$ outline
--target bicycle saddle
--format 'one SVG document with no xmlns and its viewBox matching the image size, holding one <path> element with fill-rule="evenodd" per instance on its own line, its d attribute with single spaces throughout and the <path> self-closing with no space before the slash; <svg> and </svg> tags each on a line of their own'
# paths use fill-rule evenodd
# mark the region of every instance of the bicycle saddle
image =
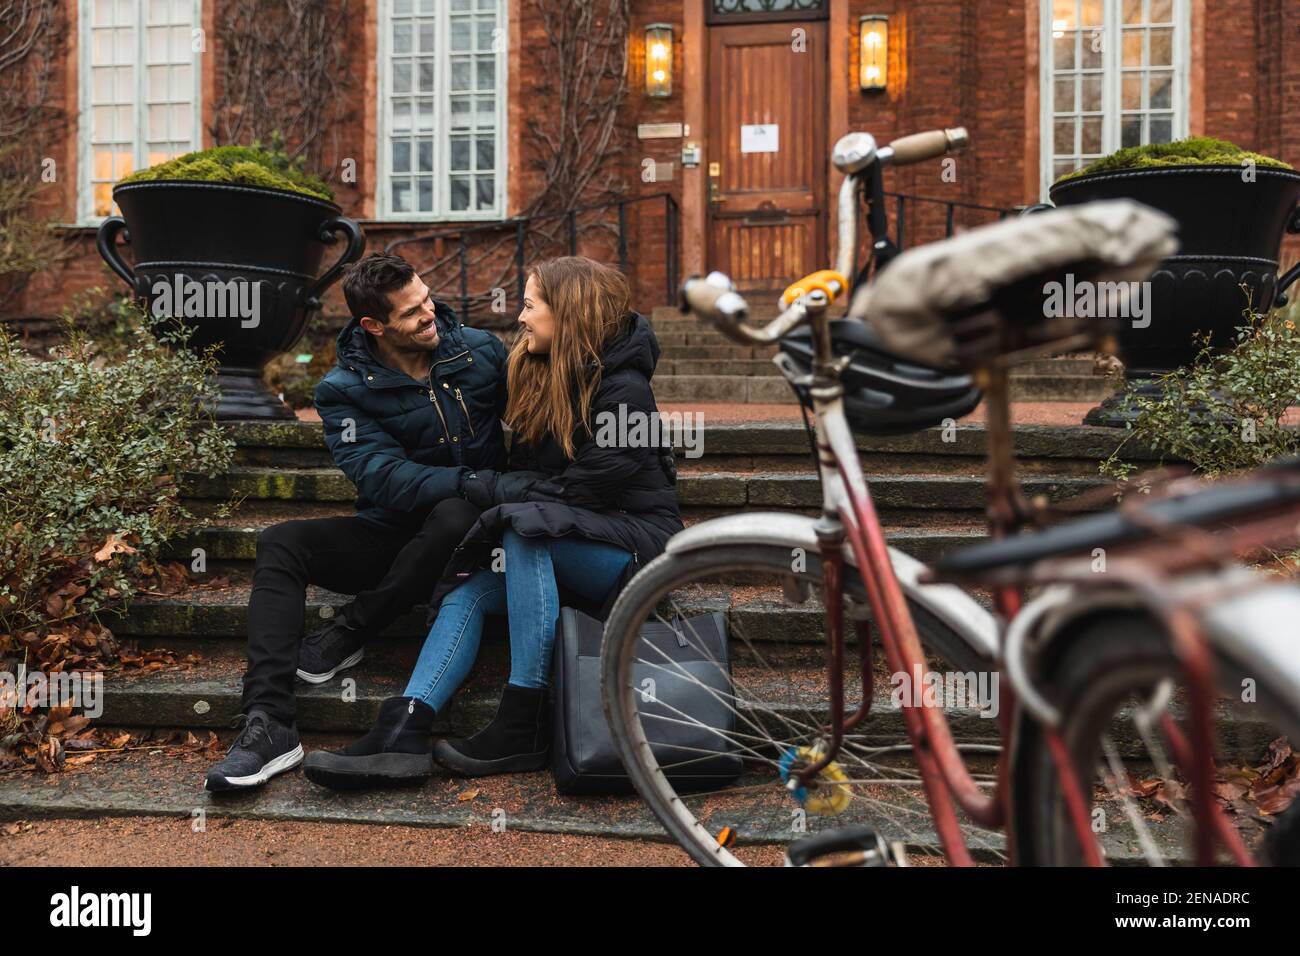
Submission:
<svg viewBox="0 0 1300 956">
<path fill-rule="evenodd" d="M 884 346 L 901 358 L 920 361 L 933 367 L 953 364 L 973 370 L 992 358 L 1030 348 L 1048 347 L 1084 333 L 1098 336 L 1114 328 L 1114 316 L 1075 315 L 1076 311 L 1107 311 L 1110 303 L 1123 306 L 1127 316 L 1129 283 L 1146 280 L 1161 259 L 1175 252 L 1174 219 L 1130 200 L 1104 201 L 1048 211 L 975 229 L 901 254 L 871 283 L 857 289 L 848 314 L 871 324 Z M 1075 309 L 1075 303 L 1052 298 L 1050 283 L 1061 282 L 1061 288 L 1081 289 L 1098 283 L 1126 283 L 1113 288 L 1123 301 L 1109 300 L 1107 309 Z"/>
<path fill-rule="evenodd" d="M 978 405 L 982 395 L 969 375 L 941 370 L 903 359 L 886 349 L 872 329 L 854 319 L 840 319 L 829 322 L 833 351 L 837 356 L 848 355 L 852 358 L 840 377 L 845 389 L 844 404 L 846 416 L 854 431 L 879 435 L 901 434 L 921 430 L 966 415 Z M 806 374 L 811 370 L 814 353 L 810 330 L 805 328 L 790 334 L 781 341 L 780 349 Z M 800 400 L 811 408 L 811 400 L 804 390 L 800 390 Z"/>
<path fill-rule="evenodd" d="M 1033 531 L 965 547 L 944 555 L 933 567 L 937 577 L 947 580 L 988 579 L 1001 571 L 1022 569 L 1047 558 L 1089 554 L 1096 548 L 1112 548 L 1150 538 L 1152 531 L 1121 508 Z M 1143 515 L 1157 524 L 1170 523 L 1213 530 L 1250 517 L 1266 515 L 1300 504 L 1300 455 L 1279 460 L 1259 470 L 1249 481 L 1228 483 L 1155 501 L 1142 507 Z"/>
</svg>

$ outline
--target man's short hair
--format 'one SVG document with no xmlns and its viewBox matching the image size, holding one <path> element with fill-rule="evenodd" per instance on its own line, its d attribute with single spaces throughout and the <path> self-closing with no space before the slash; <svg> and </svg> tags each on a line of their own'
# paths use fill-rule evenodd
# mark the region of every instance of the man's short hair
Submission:
<svg viewBox="0 0 1300 956">
<path fill-rule="evenodd" d="M 393 306 L 387 295 L 404 287 L 416 274 L 412 265 L 400 256 L 377 252 L 366 256 L 349 267 L 342 284 L 344 296 L 353 318 L 357 320 L 367 316 L 386 324 Z"/>
</svg>

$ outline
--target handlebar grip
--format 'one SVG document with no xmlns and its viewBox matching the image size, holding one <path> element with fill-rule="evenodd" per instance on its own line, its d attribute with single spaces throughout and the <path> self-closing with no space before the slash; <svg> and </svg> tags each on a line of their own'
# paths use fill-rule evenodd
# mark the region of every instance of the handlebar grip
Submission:
<svg viewBox="0 0 1300 956">
<path fill-rule="evenodd" d="M 705 278 L 691 277 L 684 282 L 682 288 L 683 311 L 690 311 L 702 317 L 715 315 L 718 299 L 732 291 Z"/>
<path fill-rule="evenodd" d="M 891 142 L 888 149 L 892 150 L 892 165 L 906 165 L 938 157 L 950 152 L 955 152 L 966 148 L 969 143 L 969 137 L 964 126 L 950 129 L 934 130 L 905 136 Z"/>
<path fill-rule="evenodd" d="M 829 302 L 833 302 L 842 294 L 848 290 L 849 284 L 845 276 L 834 270 L 827 269 L 818 271 L 806 276 L 787 287 L 781 297 L 782 306 L 788 306 L 801 296 L 815 289 L 825 293 Z"/>
</svg>

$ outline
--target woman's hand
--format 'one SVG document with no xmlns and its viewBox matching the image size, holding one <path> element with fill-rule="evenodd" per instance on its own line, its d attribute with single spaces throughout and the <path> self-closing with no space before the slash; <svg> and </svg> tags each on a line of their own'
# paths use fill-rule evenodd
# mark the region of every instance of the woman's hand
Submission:
<svg viewBox="0 0 1300 956">
<path fill-rule="evenodd" d="M 499 473 L 490 469 L 480 469 L 465 476 L 461 488 L 462 497 L 477 507 L 484 509 L 497 505 L 530 501 L 563 501 L 563 486 L 553 481 L 544 473 L 528 471 L 518 471 Z"/>
</svg>

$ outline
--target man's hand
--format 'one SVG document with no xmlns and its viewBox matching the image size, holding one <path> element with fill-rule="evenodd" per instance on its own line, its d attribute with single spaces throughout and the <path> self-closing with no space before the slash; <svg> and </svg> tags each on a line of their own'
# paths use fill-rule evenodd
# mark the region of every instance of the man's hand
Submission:
<svg viewBox="0 0 1300 956">
<path fill-rule="evenodd" d="M 460 490 L 461 496 L 470 503 L 481 510 L 485 510 L 493 505 L 497 480 L 497 472 L 490 469 L 481 469 L 468 473 L 462 478 Z"/>
<path fill-rule="evenodd" d="M 472 504 L 483 509 L 503 504 L 530 501 L 547 501 L 562 502 L 564 489 L 541 472 L 519 471 L 500 473 L 490 469 L 480 469 L 465 475 L 461 485 L 461 495 Z"/>
</svg>

